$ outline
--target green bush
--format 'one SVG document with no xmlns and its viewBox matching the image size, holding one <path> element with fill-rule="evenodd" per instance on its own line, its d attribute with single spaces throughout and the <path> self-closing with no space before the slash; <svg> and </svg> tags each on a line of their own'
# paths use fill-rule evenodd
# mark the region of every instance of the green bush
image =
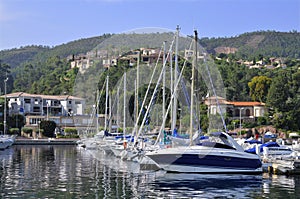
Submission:
<svg viewBox="0 0 300 199">
<path fill-rule="evenodd" d="M 24 127 L 23 126 L 22 131 L 27 134 L 31 134 L 33 131 L 33 129 L 32 128 Z"/>
<path fill-rule="evenodd" d="M 79 138 L 79 135 L 72 134 L 70 135 L 64 135 L 66 136 L 62 135 L 57 135 L 57 138 Z"/>
<path fill-rule="evenodd" d="M 73 134 L 77 135 L 77 129 L 75 128 L 64 128 L 64 132 L 69 135 L 72 135 L 70 134 L 75 135 Z"/>
<path fill-rule="evenodd" d="M 44 136 L 52 138 L 56 136 L 54 136 L 55 127 L 56 129 L 56 123 L 54 121 L 50 121 L 46 120 L 45 121 L 41 121 L 40 125 L 40 129 L 43 130 L 43 134 Z"/>
<path fill-rule="evenodd" d="M 243 135 L 247 134 L 247 131 L 245 130 L 241 130 L 241 135 Z M 239 134 L 239 133 L 238 132 L 238 134 Z"/>
<path fill-rule="evenodd" d="M 9 133 L 12 134 L 19 134 L 19 128 L 11 128 L 10 130 L 9 128 Z"/>
<path fill-rule="evenodd" d="M 268 121 L 267 117 L 258 117 L 257 120 L 257 124 L 260 125 L 266 125 Z"/>
<path fill-rule="evenodd" d="M 251 123 L 244 123 L 243 126 L 245 128 L 253 128 L 257 126 L 258 125 L 254 122 L 249 122 Z"/>
</svg>

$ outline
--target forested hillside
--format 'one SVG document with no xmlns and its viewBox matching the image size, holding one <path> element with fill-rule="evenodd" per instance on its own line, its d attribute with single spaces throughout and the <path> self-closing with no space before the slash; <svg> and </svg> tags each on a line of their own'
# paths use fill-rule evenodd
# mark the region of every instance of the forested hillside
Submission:
<svg viewBox="0 0 300 199">
<path fill-rule="evenodd" d="M 235 37 L 225 38 L 203 38 L 199 41 L 205 49 L 212 54 L 216 54 L 218 49 L 221 47 L 229 47 L 236 51 L 236 57 L 251 60 L 259 55 L 270 57 L 279 57 L 300 58 L 300 33 L 295 31 L 293 32 L 286 32 L 264 31 L 245 33 Z"/>
<path fill-rule="evenodd" d="M 216 55 L 211 57 L 221 56 L 214 60 L 220 72 L 225 86 L 227 100 L 246 101 L 252 100 L 264 102 L 273 109 L 272 115 L 265 117 L 262 124 L 272 124 L 276 127 L 288 130 L 300 130 L 300 84 L 299 86 L 300 78 L 300 33 L 296 32 L 285 33 L 270 31 L 259 31 L 261 32 L 246 33 L 235 37 L 227 38 L 203 38 L 199 41 L 205 49 L 213 55 Z M 8 77 L 7 86 L 7 93 L 18 91 L 32 93 L 58 95 L 67 93 L 72 95 L 78 69 L 77 68 L 71 69 L 70 63 L 65 57 L 72 55 L 85 54 L 94 49 L 104 49 L 103 46 L 108 46 L 113 48 L 121 44 L 126 46 L 127 41 L 129 49 L 134 49 L 136 41 L 131 35 L 119 35 L 110 35 L 108 34 L 97 37 L 82 39 L 57 46 L 51 48 L 43 46 L 28 46 L 15 49 L 0 51 L 0 76 L 2 80 Z M 103 84 L 106 74 L 110 74 L 111 78 L 110 84 L 115 85 L 122 75 L 125 69 L 135 66 L 119 66 L 111 67 L 108 71 L 103 70 L 102 65 L 99 61 L 95 61 L 93 66 L 89 68 L 91 74 L 91 79 L 84 79 L 84 90 L 81 92 L 95 92 L 87 89 L 92 82 L 100 79 L 99 85 Z M 267 60 L 271 57 L 283 58 L 286 68 L 266 69 L 268 68 L 252 69 L 237 61 L 240 60 Z M 138 35 L 140 42 L 145 42 L 145 47 L 156 47 L 147 45 L 146 40 L 153 45 L 157 45 L 161 44 L 169 33 L 162 34 L 162 37 L 158 37 L 157 32 L 152 34 Z M 206 93 L 203 84 L 196 85 L 202 92 L 200 97 L 205 97 Z M 4 88 L 4 81 L 0 81 L 0 86 L 2 95 Z M 189 71 L 185 76 L 186 80 L 190 80 Z M 111 37 L 115 37 L 115 43 L 109 41 Z M 182 58 L 179 62 L 183 62 Z"/>
<path fill-rule="evenodd" d="M 76 55 L 81 53 L 85 53 L 91 50 L 104 40 L 110 37 L 110 34 L 104 34 L 104 35 L 96 37 L 81 39 L 74 41 L 69 42 L 65 44 L 59 45 L 51 48 L 47 46 L 25 46 L 23 47 L 0 51 L 0 60 L 4 63 L 8 64 L 14 73 L 14 69 L 19 67 L 23 67 L 24 63 L 37 62 L 45 62 L 48 58 L 53 57 L 59 57 L 64 58 L 72 54 Z M 18 69 L 15 70 L 18 71 Z"/>
<path fill-rule="evenodd" d="M 31 45 L 33 46 L 28 46 L 17 48 L 12 49 L 8 50 L 4 50 L 0 51 L 0 60 L 4 63 L 8 64 L 12 70 L 13 69 L 19 67 L 21 63 L 27 62 L 34 61 L 36 55 L 50 50 L 50 48 L 45 46 L 37 46 Z"/>
<path fill-rule="evenodd" d="M 170 38 L 170 33 L 164 33 L 159 35 L 158 33 L 142 34 L 141 35 L 133 33 L 132 35 L 127 35 L 123 34 L 117 35 L 106 34 L 96 37 L 81 39 L 53 47 L 41 46 L 31 46 L 21 47 L 17 49 L 6 50 L 0 51 L 0 59 L 2 64 L 8 64 L 11 77 L 8 83 L 8 92 L 15 91 L 22 91 L 27 92 L 31 91 L 56 94 L 64 89 L 48 91 L 48 89 L 36 89 L 36 85 L 41 85 L 42 82 L 52 84 L 52 73 L 56 70 L 60 70 L 60 75 L 68 73 L 69 68 L 69 64 L 64 60 L 67 56 L 72 55 L 85 54 L 93 49 L 101 49 L 102 46 L 109 46 L 112 48 L 119 45 L 126 46 L 133 49 L 136 42 L 145 42 L 145 47 L 152 47 L 156 46 L 160 47 L 162 41 L 167 40 L 164 38 Z M 200 39 L 201 45 L 209 52 L 213 54 L 217 54 L 224 51 L 234 52 L 234 57 L 237 59 L 241 58 L 245 60 L 252 60 L 256 57 L 279 57 L 300 58 L 300 33 L 296 32 L 259 31 L 259 32 L 246 33 L 235 37 L 225 38 L 204 38 Z M 4 90 L 3 82 L 0 83 L 2 91 Z M 64 68 L 59 64 L 64 63 Z M 53 60 L 59 59 L 59 62 Z M 52 60 L 54 63 L 49 64 Z M 182 51 L 184 49 L 179 46 Z"/>
</svg>

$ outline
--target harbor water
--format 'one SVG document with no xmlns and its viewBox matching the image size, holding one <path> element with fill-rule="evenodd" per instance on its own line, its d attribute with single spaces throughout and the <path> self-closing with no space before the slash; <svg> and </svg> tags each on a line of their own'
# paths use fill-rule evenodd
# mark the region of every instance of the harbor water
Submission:
<svg viewBox="0 0 300 199">
<path fill-rule="evenodd" d="M 264 174 L 259 175 L 193 174 L 182 174 L 166 173 L 162 171 L 143 170 L 137 163 L 124 161 L 96 150 L 86 150 L 75 146 L 47 145 L 34 146 L 16 145 L 8 149 L 0 151 L 0 198 L 101 198 L 299 198 L 300 194 L 300 176 L 291 176 Z"/>
</svg>

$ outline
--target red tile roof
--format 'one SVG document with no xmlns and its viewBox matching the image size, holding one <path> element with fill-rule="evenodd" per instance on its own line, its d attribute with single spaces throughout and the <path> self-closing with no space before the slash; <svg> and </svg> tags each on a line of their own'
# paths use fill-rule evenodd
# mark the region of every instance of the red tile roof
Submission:
<svg viewBox="0 0 300 199">
<path fill-rule="evenodd" d="M 238 107 L 239 106 L 243 107 L 244 106 L 264 106 L 265 104 L 260 102 L 256 102 L 242 101 L 228 101 L 224 98 L 220 97 L 208 97 L 205 101 L 205 102 L 207 105 L 216 104 L 217 101 L 217 99 L 219 104 L 224 104 L 236 106 Z"/>
<path fill-rule="evenodd" d="M 228 102 L 231 104 L 235 106 L 263 106 L 266 104 L 259 102 L 247 102 L 243 101 L 245 102 L 241 101 L 242 102 L 235 101 L 231 101 L 233 102 Z"/>
</svg>

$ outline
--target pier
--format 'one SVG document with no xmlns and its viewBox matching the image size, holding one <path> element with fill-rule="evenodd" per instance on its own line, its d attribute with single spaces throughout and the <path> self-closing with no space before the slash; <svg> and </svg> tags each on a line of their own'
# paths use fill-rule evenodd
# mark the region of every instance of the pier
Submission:
<svg viewBox="0 0 300 199">
<path fill-rule="evenodd" d="M 35 139 L 21 138 L 17 138 L 14 143 L 13 145 L 76 145 L 76 141 L 80 140 L 78 139 L 74 139 L 58 138 L 60 139 L 52 138 L 43 138 Z"/>
<path fill-rule="evenodd" d="M 300 173 L 300 160 L 296 159 L 298 160 L 275 160 L 270 163 L 268 163 L 263 166 L 264 168 L 264 172 L 267 172 L 272 174 L 283 175 L 299 175 Z"/>
</svg>

